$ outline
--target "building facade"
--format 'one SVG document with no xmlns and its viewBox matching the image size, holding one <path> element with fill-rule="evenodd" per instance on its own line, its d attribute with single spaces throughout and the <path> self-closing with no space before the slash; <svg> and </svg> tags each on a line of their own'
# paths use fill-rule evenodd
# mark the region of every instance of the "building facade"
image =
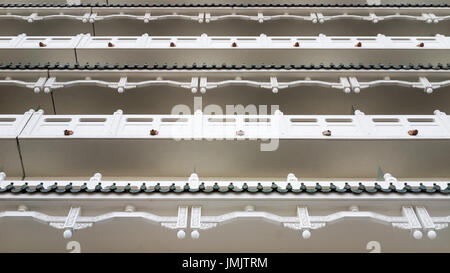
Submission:
<svg viewBox="0 0 450 273">
<path fill-rule="evenodd" d="M 335 1 L 319 4 L 314 1 L 231 1 L 215 3 L 205 0 L 187 4 L 177 1 L 72 0 L 0 2 L 0 252 L 450 252 L 450 116 L 450 27 L 450 2 L 438 1 Z"/>
</svg>

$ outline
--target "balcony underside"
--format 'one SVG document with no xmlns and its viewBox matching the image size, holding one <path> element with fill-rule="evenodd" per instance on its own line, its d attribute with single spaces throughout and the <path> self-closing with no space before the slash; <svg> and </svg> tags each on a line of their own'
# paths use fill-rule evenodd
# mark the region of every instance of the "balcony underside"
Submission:
<svg viewBox="0 0 450 273">
<path fill-rule="evenodd" d="M 20 152 L 25 174 L 15 172 L 20 162 L 16 163 L 12 170 L 4 169 L 11 176 L 81 176 L 93 172 L 101 172 L 108 176 L 154 176 L 161 177 L 182 176 L 196 171 L 203 177 L 280 177 L 291 171 L 303 177 L 373 177 L 375 170 L 379 167 L 387 169 L 401 177 L 450 177 L 447 163 L 450 159 L 449 130 L 449 120 L 445 114 L 436 110 L 435 115 L 421 116 L 367 116 L 356 110 L 355 115 L 337 116 L 316 116 L 284 115 L 278 111 L 273 115 L 205 115 L 197 111 L 195 115 L 124 115 L 119 110 L 112 115 L 79 115 L 75 116 L 53 115 L 42 115 L 42 111 L 25 113 L 31 117 L 26 124 L 19 124 L 20 116 L 4 115 L 0 125 L 13 131 L 1 139 L 12 151 L 17 137 L 19 145 L 13 155 L 2 154 L 2 160 L 14 166 L 11 162 Z"/>
</svg>

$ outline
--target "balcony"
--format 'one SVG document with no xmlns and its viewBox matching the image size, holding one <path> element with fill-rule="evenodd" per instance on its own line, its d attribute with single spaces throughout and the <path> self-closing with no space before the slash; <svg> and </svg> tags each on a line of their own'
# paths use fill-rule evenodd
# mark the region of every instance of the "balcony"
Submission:
<svg viewBox="0 0 450 273">
<path fill-rule="evenodd" d="M 202 177 L 283 177 L 290 171 L 302 177 L 334 177 L 338 178 L 359 177 L 373 177 L 378 166 L 387 169 L 398 176 L 407 178 L 422 177 L 450 177 L 450 171 L 445 167 L 449 159 L 450 121 L 444 113 L 435 110 L 435 115 L 365 115 L 359 111 L 352 115 L 284 115 L 279 111 L 274 115 L 206 115 L 198 111 L 193 115 L 124 115 L 120 110 L 111 115 L 45 115 L 40 110 L 32 115 L 24 129 L 18 134 L 10 138 L 12 144 L 17 136 L 26 176 L 82 176 L 90 172 L 101 172 L 106 176 L 163 177 L 183 176 L 196 170 Z M 21 176 L 16 167 L 15 171 L 5 170 L 10 176 Z M 17 149 L 11 152 L 17 157 Z M 10 156 L 5 153 L 2 158 Z"/>
<path fill-rule="evenodd" d="M 22 34 L 14 37 L 4 36 L 0 41 L 0 56 L 4 63 L 12 62 L 30 63 L 34 64 L 51 62 L 70 63 L 94 63 L 109 64 L 122 63 L 135 64 L 154 63 L 183 64 L 204 63 L 209 65 L 226 63 L 243 64 L 277 64 L 342 63 L 346 64 L 355 63 L 374 64 L 385 63 L 402 64 L 415 63 L 436 64 L 450 62 L 445 53 L 450 47 L 450 39 L 442 35 L 418 37 L 410 37 L 404 36 L 390 37 L 382 35 L 374 36 L 339 36 L 329 37 L 322 34 L 318 36 L 281 36 L 273 37 L 262 34 L 258 36 L 209 36 L 205 34 L 198 36 L 150 36 L 146 34 L 139 36 L 98 36 L 92 37 L 88 34 L 82 34 L 75 36 L 28 36 Z"/>
</svg>

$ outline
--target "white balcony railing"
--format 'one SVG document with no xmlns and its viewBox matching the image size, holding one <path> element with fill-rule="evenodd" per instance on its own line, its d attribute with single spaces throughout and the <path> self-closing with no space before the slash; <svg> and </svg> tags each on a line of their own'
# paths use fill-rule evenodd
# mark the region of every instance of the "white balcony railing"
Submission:
<svg viewBox="0 0 450 273">
<path fill-rule="evenodd" d="M 103 138 L 164 139 L 263 139 L 277 138 L 284 139 L 416 139 L 450 139 L 450 118 L 444 113 L 436 110 L 434 115 L 366 115 L 357 109 L 354 115 L 283 115 L 279 110 L 273 115 L 206 115 L 198 111 L 193 115 L 124 115 L 120 109 L 112 115 L 44 115 L 39 111 L 33 115 L 27 125 L 19 136 L 19 139 L 50 138 L 76 139 L 81 138 L 99 139 Z M 64 130 L 71 130 L 70 135 L 65 134 Z M 157 130 L 157 134 L 150 134 L 151 130 Z M 330 135 L 325 134 L 326 130 L 330 130 Z M 410 130 L 418 130 L 414 135 Z"/>
<path fill-rule="evenodd" d="M 202 176 L 212 177 L 236 175 L 241 177 L 282 176 L 289 170 L 305 177 L 372 177 L 377 165 L 387 168 L 401 177 L 450 177 L 450 171 L 446 166 L 450 158 L 450 119 L 443 113 L 435 110 L 435 115 L 365 115 L 359 111 L 347 116 L 285 115 L 278 111 L 273 115 L 207 115 L 197 112 L 193 115 L 123 115 L 120 110 L 112 115 L 45 115 L 40 110 L 33 115 L 17 138 L 25 171 L 29 176 L 79 176 L 92 171 L 99 171 L 109 176 L 181 176 L 196 169 Z M 4 170 L 14 176 L 19 174 Z M 1 158 L 10 156 L 5 152 Z"/>
<path fill-rule="evenodd" d="M 360 63 L 369 64 L 388 63 L 401 64 L 416 63 L 433 64 L 449 62 L 448 54 L 442 54 L 450 49 L 450 38 L 441 35 L 422 37 L 403 36 L 399 37 L 388 37 L 383 35 L 373 36 L 339 36 L 329 37 L 322 34 L 318 36 L 300 36 L 270 37 L 263 34 L 259 36 L 209 36 L 205 34 L 198 36 L 150 36 L 146 34 L 139 36 L 98 36 L 92 37 L 88 34 L 82 34 L 75 36 L 27 36 L 23 34 L 15 37 L 3 37 L 0 41 L 0 56 L 4 62 L 41 63 L 53 62 L 70 63 L 127 63 L 132 64 L 155 63 L 202 63 L 213 64 L 230 63 L 239 64 L 243 63 L 250 64 L 273 63 L 277 64 L 342 63 Z M 267 54 L 269 49 L 272 54 Z M 336 50 L 341 52 L 336 55 Z"/>
</svg>

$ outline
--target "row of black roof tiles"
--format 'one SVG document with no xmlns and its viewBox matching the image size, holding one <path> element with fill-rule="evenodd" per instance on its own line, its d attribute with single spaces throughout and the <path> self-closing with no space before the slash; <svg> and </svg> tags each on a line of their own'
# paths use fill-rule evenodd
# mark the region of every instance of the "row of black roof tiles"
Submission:
<svg viewBox="0 0 450 273">
<path fill-rule="evenodd" d="M 221 187 L 216 183 L 211 187 L 206 187 L 202 182 L 198 188 L 192 189 L 187 182 L 183 188 L 177 187 L 173 184 L 168 187 L 161 187 L 159 183 L 151 187 L 147 187 L 144 182 L 139 188 L 134 188 L 129 184 L 124 187 L 116 187 L 115 183 L 107 187 L 103 187 L 100 182 L 92 189 L 88 189 L 86 182 L 80 187 L 73 187 L 71 183 L 64 185 L 59 185 L 55 182 L 54 184 L 46 188 L 41 184 L 31 187 L 26 183 L 18 187 L 12 183 L 3 188 L 0 187 L 0 193 L 14 193 L 18 194 L 35 193 L 130 193 L 132 194 L 143 193 L 211 193 L 215 192 L 222 193 L 241 193 L 245 192 L 252 193 L 342 193 L 351 193 L 356 194 L 367 193 L 371 194 L 378 193 L 430 193 L 450 194 L 450 182 L 445 189 L 436 184 L 431 188 L 424 186 L 421 182 L 420 186 L 413 187 L 405 183 L 403 188 L 397 188 L 391 183 L 388 188 L 383 188 L 377 183 L 372 187 L 367 187 L 360 183 L 358 187 L 351 187 L 347 182 L 343 188 L 337 188 L 332 182 L 330 186 L 324 187 L 317 183 L 315 187 L 306 187 L 302 182 L 300 188 L 293 188 L 289 182 L 285 188 L 280 188 L 276 183 L 272 183 L 272 187 L 263 187 L 260 183 L 255 187 L 250 187 L 245 183 L 240 187 L 235 187 L 232 182 L 226 187 Z"/>
<path fill-rule="evenodd" d="M 331 63 L 327 65 L 323 64 L 316 65 L 312 64 L 308 65 L 282 65 L 271 64 L 267 65 L 263 64 L 259 65 L 253 64 L 248 66 L 244 64 L 238 65 L 233 64 L 231 65 L 224 64 L 220 65 L 210 65 L 204 64 L 198 65 L 194 63 L 191 65 L 179 65 L 175 63 L 171 65 L 165 64 L 156 64 L 152 65 L 146 64 L 141 65 L 137 64 L 132 65 L 126 64 L 106 64 L 102 65 L 98 63 L 93 65 L 88 63 L 84 64 L 62 64 L 58 63 L 34 64 L 10 63 L 6 64 L 0 63 L 0 70 L 32 70 L 30 69 L 39 70 L 97 70 L 123 70 L 127 69 L 144 70 L 217 70 L 262 70 L 266 69 L 289 70 L 348 70 L 352 69 L 361 70 L 450 70 L 450 63 L 446 64 L 439 64 L 435 65 L 429 64 L 425 65 L 421 64 L 396 65 L 390 64 L 371 64 L 367 65 L 361 64 L 336 64 Z"/>
<path fill-rule="evenodd" d="M 369 7 L 418 7 L 418 8 L 425 7 L 449 7 L 450 4 L 446 3 L 397 3 L 375 4 L 353 3 L 348 4 L 344 3 L 337 4 L 327 3 L 316 3 L 310 4 L 304 3 L 300 4 L 288 3 L 239 3 L 241 4 L 233 3 L 176 3 L 172 4 L 168 3 L 129 3 L 111 4 L 95 3 L 91 4 L 87 3 L 70 5 L 66 4 L 50 3 L 6 3 L 0 4 L 0 8 L 37 7 L 62 7 L 66 8 L 93 7 L 182 7 L 238 7 L 242 8 L 249 7 L 304 7 L 308 8 L 337 7 L 337 8 L 344 7 L 360 7 L 364 8 Z"/>
</svg>

